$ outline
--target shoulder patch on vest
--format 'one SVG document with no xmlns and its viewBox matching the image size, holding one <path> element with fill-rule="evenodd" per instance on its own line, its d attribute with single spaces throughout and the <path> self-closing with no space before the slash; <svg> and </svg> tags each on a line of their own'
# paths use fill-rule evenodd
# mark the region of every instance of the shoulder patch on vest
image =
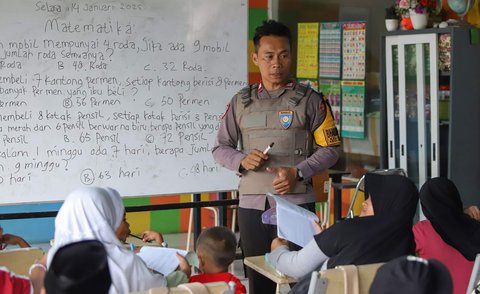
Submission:
<svg viewBox="0 0 480 294">
<path fill-rule="evenodd" d="M 306 94 L 309 88 L 309 86 L 298 83 L 295 86 L 294 90 L 295 92 L 295 96 L 290 98 L 289 100 L 290 104 L 291 104 L 294 106 L 298 105 L 301 100 Z"/>
<path fill-rule="evenodd" d="M 257 88 L 258 86 L 258 84 L 252 84 L 241 89 L 238 93 L 239 98 L 240 98 L 242 103 L 245 107 L 249 105 L 251 102 L 252 90 Z"/>
</svg>

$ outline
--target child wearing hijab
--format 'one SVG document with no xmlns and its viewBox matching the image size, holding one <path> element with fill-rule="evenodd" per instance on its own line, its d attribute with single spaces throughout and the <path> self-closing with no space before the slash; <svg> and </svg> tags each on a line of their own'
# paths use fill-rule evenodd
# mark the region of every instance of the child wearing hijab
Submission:
<svg viewBox="0 0 480 294">
<path fill-rule="evenodd" d="M 197 248 L 196 252 L 199 260 L 199 267 L 202 274 L 191 276 L 189 282 L 195 282 L 206 283 L 223 281 L 228 284 L 231 281 L 235 282 L 235 294 L 244 294 L 247 292 L 245 287 L 238 278 L 228 272 L 228 267 L 235 259 L 237 244 L 236 238 L 232 231 L 225 227 L 218 226 L 204 230 L 199 236 L 197 242 Z"/>
<path fill-rule="evenodd" d="M 358 265 L 382 262 L 386 262 L 400 256 L 414 253 L 415 245 L 411 229 L 418 200 L 418 190 L 411 180 L 399 175 L 381 175 L 369 173 L 365 177 L 365 195 L 369 196 L 363 204 L 361 217 L 344 220 L 319 233 L 300 251 L 289 251 L 287 246 L 282 243 L 277 237 L 272 244 L 272 252 L 267 256 L 268 260 L 276 269 L 285 274 L 298 279 L 304 277 L 304 281 L 299 283 L 292 289 L 292 293 L 302 293 L 302 289 L 308 289 L 310 274 L 313 270 L 332 268 L 338 265 L 344 265 L 353 264 Z"/>
<path fill-rule="evenodd" d="M 393 294 L 401 294 L 405 293 L 414 294 L 428 294 L 432 293 L 439 294 L 448 294 L 452 293 L 452 282 L 447 268 L 440 262 L 434 259 L 428 260 L 414 256 L 402 256 L 391 261 L 383 265 L 378 269 L 369 291 L 370 294 L 382 294 L 386 293 Z"/>
<path fill-rule="evenodd" d="M 138 256 L 125 248 L 115 234 L 115 230 L 121 225 L 125 210 L 119 194 L 116 190 L 110 188 L 90 187 L 83 187 L 69 194 L 59 211 L 55 220 L 55 229 L 54 244 L 48 254 L 47 269 L 51 266 L 53 257 L 60 248 L 68 244 L 85 240 L 97 239 L 105 245 L 112 283 L 109 293 L 126 293 L 138 291 L 144 291 L 156 287 L 167 287 L 167 279 L 159 274 L 152 273 Z M 189 266 L 181 264 L 181 268 L 189 276 Z M 188 280 L 186 275 L 184 281 Z"/>
<path fill-rule="evenodd" d="M 464 212 L 463 205 L 459 192 L 454 183 L 446 178 L 434 178 L 427 181 L 422 187 L 419 195 L 423 212 L 427 220 L 421 221 L 414 225 L 413 230 L 415 238 L 417 255 L 424 258 L 433 258 L 437 259 L 446 265 L 452 277 L 454 294 L 465 293 L 467 289 L 476 254 L 480 252 L 480 222 L 471 217 Z"/>
</svg>

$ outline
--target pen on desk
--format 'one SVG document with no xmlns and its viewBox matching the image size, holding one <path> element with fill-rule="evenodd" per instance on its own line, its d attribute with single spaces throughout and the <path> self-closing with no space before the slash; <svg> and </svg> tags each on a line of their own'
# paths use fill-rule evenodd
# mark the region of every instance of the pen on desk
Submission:
<svg viewBox="0 0 480 294">
<path fill-rule="evenodd" d="M 264 155 L 265 153 L 265 156 L 272 147 L 273 147 L 274 143 L 273 141 L 271 144 L 269 144 L 263 152 Z"/>
</svg>

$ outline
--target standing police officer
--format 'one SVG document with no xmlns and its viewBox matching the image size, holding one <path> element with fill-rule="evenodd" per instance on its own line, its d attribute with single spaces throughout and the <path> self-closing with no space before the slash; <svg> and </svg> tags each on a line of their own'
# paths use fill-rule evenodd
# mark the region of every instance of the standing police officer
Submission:
<svg viewBox="0 0 480 294">
<path fill-rule="evenodd" d="M 271 242 L 276 236 L 276 226 L 262 224 L 261 215 L 265 210 L 276 205 L 264 195 L 268 192 L 282 195 L 288 200 L 312 211 L 315 210 L 315 196 L 312 188 L 311 177 L 335 164 L 338 159 L 340 151 L 340 140 L 329 105 L 321 95 L 308 87 L 297 83 L 290 78 L 291 54 L 291 33 L 287 26 L 270 19 L 257 28 L 253 39 L 255 51 L 252 55 L 253 63 L 259 67 L 262 80 L 260 84 L 253 84 L 243 89 L 233 97 L 222 119 L 213 151 L 214 159 L 223 166 L 238 173 L 241 177 L 239 188 L 240 192 L 238 218 L 242 249 L 245 257 L 262 255 L 270 251 Z M 249 293 L 254 294 L 275 293 L 275 284 L 265 277 L 247 268 L 247 276 L 249 280 Z M 271 149 L 265 152 L 270 143 L 274 143 Z"/>
</svg>

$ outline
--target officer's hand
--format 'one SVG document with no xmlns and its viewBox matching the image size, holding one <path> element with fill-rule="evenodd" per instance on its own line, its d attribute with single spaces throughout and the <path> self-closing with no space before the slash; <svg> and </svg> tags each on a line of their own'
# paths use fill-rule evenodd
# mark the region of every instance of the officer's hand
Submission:
<svg viewBox="0 0 480 294">
<path fill-rule="evenodd" d="M 276 193 L 282 195 L 291 192 L 294 188 L 297 182 L 297 168 L 293 167 L 267 167 L 267 171 L 272 173 L 276 173 L 276 177 L 274 179 L 272 183 L 275 189 Z"/>
<path fill-rule="evenodd" d="M 263 165 L 264 162 L 268 159 L 268 155 L 264 154 L 260 151 L 256 149 L 253 149 L 241 162 L 241 166 L 246 170 L 255 170 Z"/>
</svg>

